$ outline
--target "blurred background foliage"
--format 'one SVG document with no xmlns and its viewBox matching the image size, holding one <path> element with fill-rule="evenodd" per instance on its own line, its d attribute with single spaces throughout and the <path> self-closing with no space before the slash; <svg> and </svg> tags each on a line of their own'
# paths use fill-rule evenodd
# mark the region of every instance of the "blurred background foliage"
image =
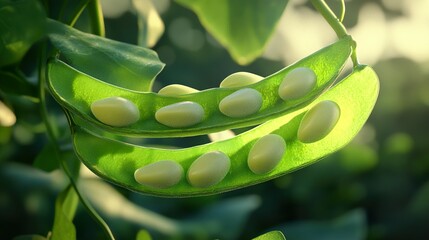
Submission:
<svg viewBox="0 0 429 240">
<path fill-rule="evenodd" d="M 117 239 L 134 239 L 140 229 L 148 230 L 154 239 L 250 239 L 271 230 L 281 230 L 288 239 L 425 239 L 429 234 L 429 133 L 427 125 L 429 117 L 429 16 L 429 0 L 351 0 L 346 2 L 347 10 L 344 24 L 358 44 L 358 58 L 363 63 L 373 65 L 380 78 L 381 88 L 379 100 L 369 121 L 354 141 L 342 150 L 313 165 L 272 181 L 243 189 L 213 196 L 182 199 L 170 199 L 145 196 L 122 189 L 102 181 L 82 167 L 80 188 L 108 223 Z M 335 40 L 336 36 L 319 14 L 304 0 L 291 0 L 262 57 L 245 67 L 236 64 L 225 49 L 203 28 L 195 14 L 177 3 L 166 0 L 153 1 L 161 17 L 165 31 L 153 48 L 167 65 L 156 80 L 155 90 L 172 83 L 180 83 L 199 89 L 216 87 L 222 79 L 233 72 L 246 71 L 266 76 L 320 48 Z M 37 158 L 55 160 L 50 154 L 44 127 L 37 107 L 36 90 L 27 86 L 1 97 L 10 108 L 0 104 L 1 126 L 0 131 L 0 235 L 3 240 L 22 234 L 37 234 L 45 236 L 52 229 L 55 199 L 68 183 L 66 177 L 58 170 L 48 173 L 33 167 Z M 107 37 L 132 44 L 152 44 L 139 36 L 139 16 L 130 1 L 105 0 L 103 5 Z M 74 221 L 78 239 L 103 239 L 103 233 L 80 204 Z M 64 139 L 65 158 L 76 161 L 69 144 L 67 124 L 61 111 L 54 101 L 50 99 L 50 117 L 56 125 L 56 134 Z M 36 83 L 34 57 L 38 52 L 32 47 L 19 66 L 34 86 Z M 207 137 L 166 140 L 162 143 L 183 147 L 208 142 Z M 84 13 L 77 23 L 77 29 L 89 30 L 88 20 Z M 335 12 L 339 12 L 339 1 L 327 1 Z M 55 3 L 48 16 L 55 12 Z M 10 77 L 2 75 L 1 81 Z"/>
</svg>

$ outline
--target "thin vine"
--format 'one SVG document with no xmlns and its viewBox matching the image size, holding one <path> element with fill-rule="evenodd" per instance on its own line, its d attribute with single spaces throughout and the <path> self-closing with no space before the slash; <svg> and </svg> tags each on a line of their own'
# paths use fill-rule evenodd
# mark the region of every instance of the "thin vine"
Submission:
<svg viewBox="0 0 429 240">
<path fill-rule="evenodd" d="M 342 19 L 339 19 L 334 13 L 324 0 L 311 0 L 312 4 L 315 8 L 324 18 L 335 32 L 338 38 L 342 38 L 348 36 L 349 36 L 345 27 L 342 23 Z M 356 48 L 354 45 L 351 57 L 352 62 L 354 67 L 357 67 L 359 64 L 357 57 Z M 345 11 L 345 6 L 342 8 L 344 13 Z M 344 1 L 342 1 L 342 4 L 344 4 Z"/>
</svg>

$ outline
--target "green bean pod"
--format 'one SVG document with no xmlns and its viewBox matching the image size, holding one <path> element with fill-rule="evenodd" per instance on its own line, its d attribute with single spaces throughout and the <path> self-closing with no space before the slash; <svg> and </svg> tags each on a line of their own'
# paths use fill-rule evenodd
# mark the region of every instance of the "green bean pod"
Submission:
<svg viewBox="0 0 429 240">
<path fill-rule="evenodd" d="M 73 140 L 76 153 L 85 165 L 102 178 L 131 190 L 151 195 L 170 197 L 182 197 L 208 195 L 228 191 L 263 182 L 280 176 L 304 167 L 338 150 L 351 141 L 363 126 L 370 114 L 377 99 L 379 88 L 379 81 L 374 71 L 369 66 L 357 66 L 351 74 L 308 105 L 298 110 L 270 120 L 246 132 L 226 140 L 182 149 L 163 149 L 138 146 L 97 136 L 78 126 L 73 126 Z M 176 185 L 166 188 L 157 188 L 139 184 L 134 178 L 134 172 L 138 169 L 149 164 L 165 160 L 171 160 L 180 164 L 186 172 L 194 161 L 204 154 L 215 151 L 219 151 L 227 155 L 231 161 L 230 168 L 226 176 L 219 183 L 206 187 L 194 187 L 183 177 Z M 341 110 L 341 115 L 332 131 L 320 140 L 309 144 L 303 143 L 296 138 L 299 125 L 306 111 L 318 103 L 327 100 L 335 102 Z M 249 168 L 247 162 L 249 151 L 258 139 L 269 134 L 277 134 L 285 140 L 287 147 L 286 151 L 282 158 L 272 171 L 264 174 L 255 174 Z"/>
<path fill-rule="evenodd" d="M 58 102 L 74 114 L 78 115 L 89 123 L 112 133 L 126 136 L 147 137 L 177 137 L 200 135 L 230 129 L 252 126 L 296 110 L 308 104 L 315 99 L 332 85 L 351 53 L 352 39 L 346 37 L 279 71 L 256 83 L 246 86 L 257 91 L 262 94 L 262 105 L 257 112 L 245 118 L 232 118 L 221 113 L 218 106 L 223 99 L 241 88 L 216 88 L 179 96 L 166 96 L 151 92 L 140 92 L 122 88 L 102 81 L 85 74 L 56 59 L 51 60 L 48 65 L 48 81 L 51 92 Z M 140 116 L 139 120 L 132 125 L 120 127 L 113 127 L 102 123 L 94 117 L 90 110 L 91 104 L 95 101 L 110 97 L 122 97 L 134 103 L 139 108 Z M 155 118 L 156 111 L 166 106 L 186 101 L 195 102 L 203 107 L 205 113 L 201 122 L 192 126 L 180 127 L 166 126 L 158 122 Z M 306 67 L 312 69 L 317 76 L 315 87 L 306 95 L 298 99 L 283 101 L 277 93 L 279 86 L 288 72 L 299 67 Z"/>
</svg>

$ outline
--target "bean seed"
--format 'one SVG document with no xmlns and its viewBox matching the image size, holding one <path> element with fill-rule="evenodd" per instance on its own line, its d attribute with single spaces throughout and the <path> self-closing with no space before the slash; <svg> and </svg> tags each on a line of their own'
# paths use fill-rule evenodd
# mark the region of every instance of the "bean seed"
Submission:
<svg viewBox="0 0 429 240">
<path fill-rule="evenodd" d="M 298 129 L 298 138 L 301 142 L 306 143 L 310 143 L 318 141 L 325 137 L 333 129 L 337 122 L 340 116 L 340 108 L 336 103 L 332 101 L 327 100 L 319 103 L 313 107 L 306 113 L 301 121 L 300 125 Z"/>
<path fill-rule="evenodd" d="M 184 101 L 186 102 L 181 102 L 169 105 L 161 108 L 156 112 L 155 117 L 158 122 L 165 125 L 170 127 L 174 127 L 178 128 L 191 126 L 201 122 L 204 116 L 204 110 L 201 105 L 197 103 L 189 101 Z"/>
<path fill-rule="evenodd" d="M 257 174 L 264 174 L 269 172 L 273 170 L 278 164 L 282 158 L 285 152 L 286 148 L 286 144 L 283 138 L 278 135 L 274 134 L 270 134 L 261 138 L 254 144 L 249 153 L 248 158 L 248 165 L 251 171 Z"/>
<path fill-rule="evenodd" d="M 164 87 L 158 91 L 158 94 L 166 96 L 176 96 L 193 93 L 198 92 L 198 90 L 184 85 L 178 84 L 172 84 Z"/>
<path fill-rule="evenodd" d="M 176 162 L 169 160 L 163 160 L 145 166 L 136 170 L 134 174 L 135 180 L 140 184 L 156 188 L 167 188 L 175 185 L 181 180 L 184 171 L 181 165 Z"/>
<path fill-rule="evenodd" d="M 191 165 L 188 171 L 187 176 L 189 182 L 192 186 L 197 187 L 208 187 L 216 184 L 223 180 L 227 174 L 230 168 L 230 160 L 228 156 L 222 152 L 218 151 L 214 151 L 205 154 L 196 159 Z"/>
<path fill-rule="evenodd" d="M 136 105 L 132 102 L 126 99 L 119 97 L 111 97 L 107 98 L 94 101 L 91 105 L 91 110 L 94 116 L 100 121 L 105 124 L 117 127 L 120 127 L 130 125 L 138 121 L 140 114 L 138 109 Z"/>
<path fill-rule="evenodd" d="M 244 72 L 238 72 L 232 74 L 227 77 L 220 83 L 220 87 L 223 88 L 228 88 L 241 87 L 249 85 L 260 81 L 265 78 L 258 75 L 252 73 Z"/>
<path fill-rule="evenodd" d="M 256 90 L 249 88 L 245 88 L 237 91 L 233 93 L 222 99 L 219 105 L 219 110 L 225 115 L 230 117 L 237 118 L 248 116 L 257 112 L 258 112 L 262 105 L 262 95 Z"/>
<path fill-rule="evenodd" d="M 291 100 L 303 97 L 313 89 L 316 83 L 316 76 L 312 69 L 303 67 L 299 67 L 294 69 L 287 74 L 281 84 L 278 90 L 279 95 L 284 101 Z"/>
</svg>

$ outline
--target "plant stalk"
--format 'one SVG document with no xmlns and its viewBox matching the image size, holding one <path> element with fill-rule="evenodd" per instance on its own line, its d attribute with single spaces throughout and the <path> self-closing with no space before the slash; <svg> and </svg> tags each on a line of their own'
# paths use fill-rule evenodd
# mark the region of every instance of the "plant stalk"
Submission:
<svg viewBox="0 0 429 240">
<path fill-rule="evenodd" d="M 102 37 L 105 37 L 105 28 L 103 15 L 100 2 L 99 0 L 91 0 L 88 4 L 88 8 L 91 22 L 91 26 L 94 34 L 98 35 Z"/>
<path fill-rule="evenodd" d="M 311 0 L 311 2 L 315 9 L 320 13 L 335 32 L 338 38 L 342 38 L 348 36 L 349 36 L 346 29 L 340 20 L 334 13 L 326 3 L 324 0 Z M 359 65 L 359 63 L 357 59 L 356 49 L 356 45 L 355 43 L 352 50 L 351 59 L 355 67 Z"/>
</svg>

